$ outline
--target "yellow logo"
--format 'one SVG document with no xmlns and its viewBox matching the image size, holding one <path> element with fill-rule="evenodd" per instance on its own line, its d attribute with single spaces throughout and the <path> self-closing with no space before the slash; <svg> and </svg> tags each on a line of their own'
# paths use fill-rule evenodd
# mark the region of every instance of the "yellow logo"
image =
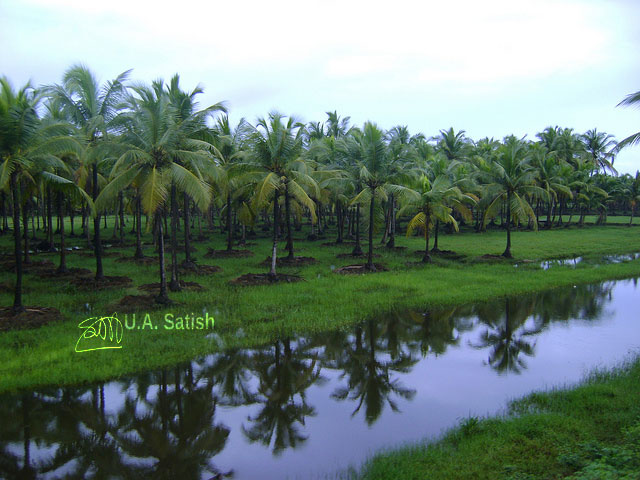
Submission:
<svg viewBox="0 0 640 480">
<path fill-rule="evenodd" d="M 124 330 L 124 328 L 120 320 L 114 316 L 108 317 L 91 317 L 81 322 L 78 327 L 83 331 L 75 346 L 75 352 L 84 352 L 107 349 L 120 349 Z"/>
</svg>

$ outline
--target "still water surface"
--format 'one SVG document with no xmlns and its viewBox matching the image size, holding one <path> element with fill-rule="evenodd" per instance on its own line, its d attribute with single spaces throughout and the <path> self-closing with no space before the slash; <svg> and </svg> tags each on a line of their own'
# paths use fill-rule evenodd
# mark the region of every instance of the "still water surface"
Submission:
<svg viewBox="0 0 640 480">
<path fill-rule="evenodd" d="M 562 289 L 486 303 L 425 312 L 415 311 L 395 312 L 361 324 L 349 331 L 328 333 L 312 337 L 284 339 L 259 349 L 227 351 L 177 366 L 88 387 L 48 388 L 0 397 L 0 478 L 84 478 L 95 477 L 207 479 L 232 472 L 235 479 L 325 478 L 350 466 L 357 466 L 378 449 L 437 435 L 470 415 L 480 416 L 504 411 L 508 400 L 538 389 L 577 382 L 590 368 L 613 365 L 640 349 L 640 290 L 636 279 Z"/>
</svg>

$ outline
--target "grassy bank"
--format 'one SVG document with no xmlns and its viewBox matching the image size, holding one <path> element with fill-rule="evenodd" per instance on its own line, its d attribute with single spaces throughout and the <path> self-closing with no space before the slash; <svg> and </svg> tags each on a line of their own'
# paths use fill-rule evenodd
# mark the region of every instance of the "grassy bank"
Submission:
<svg viewBox="0 0 640 480">
<path fill-rule="evenodd" d="M 206 289 L 201 292 L 180 292 L 170 294 L 177 304 L 167 309 L 148 312 L 158 329 L 124 330 L 123 349 L 76 353 L 74 347 L 80 335 L 78 323 L 90 316 L 111 314 L 107 306 L 128 294 L 140 294 L 136 286 L 158 281 L 158 265 L 141 266 L 116 262 L 113 257 L 104 258 L 105 274 L 126 275 L 134 280 L 132 288 L 83 292 L 61 280 L 41 279 L 32 274 L 25 277 L 25 304 L 56 307 L 65 315 L 66 321 L 33 330 L 0 333 L 0 391 L 50 384 L 67 384 L 111 378 L 124 374 L 173 363 L 230 346 L 257 346 L 280 336 L 317 332 L 346 327 L 373 315 L 400 307 L 425 308 L 436 305 L 465 303 L 578 283 L 590 283 L 608 279 L 640 276 L 640 260 L 614 264 L 597 265 L 603 254 L 640 252 L 640 231 L 636 228 L 608 226 L 532 232 L 516 232 L 513 236 L 513 251 L 518 267 L 505 260 L 479 258 L 485 254 L 500 254 L 504 248 L 505 234 L 500 231 L 441 236 L 440 248 L 454 251 L 463 257 L 457 260 L 436 258 L 433 265 L 406 265 L 421 258 L 415 251 L 423 248 L 423 239 L 399 237 L 396 242 L 406 250 L 392 251 L 377 247 L 376 252 L 390 271 L 367 275 L 345 276 L 334 273 L 331 269 L 358 262 L 353 259 L 338 259 L 335 254 L 350 252 L 351 246 L 320 246 L 325 241 L 296 241 L 296 254 L 317 258 L 317 264 L 299 268 L 283 268 L 279 271 L 302 275 L 304 282 L 255 287 L 232 286 L 227 282 L 243 273 L 267 271 L 261 264 L 270 252 L 269 238 L 252 239 L 253 257 L 209 260 L 202 258 L 208 247 L 223 248 L 223 239 L 219 232 L 206 241 L 193 243 L 198 250 L 194 255 L 200 263 L 219 265 L 223 271 L 207 276 L 185 276 L 185 280 L 198 282 Z M 216 318 L 214 332 L 165 330 L 162 325 L 165 313 L 181 316 L 205 311 Z M 538 267 L 539 259 L 571 257 L 591 256 L 597 264 L 578 264 L 578 268 L 560 267 L 544 271 Z M 68 266 L 95 269 L 94 259 L 75 252 L 69 254 Z M 12 295 L 0 292 L 0 305 L 11 305 Z M 131 257 L 133 248 L 109 249 Z M 38 254 L 35 258 L 57 260 L 56 254 Z M 9 248 L 9 238 L 3 237 L 0 244 L 5 250 Z M 146 246 L 146 255 L 154 255 L 152 246 Z M 79 238 L 66 243 L 84 245 Z M 3 280 L 13 278 L 6 271 Z M 146 312 L 137 312 L 138 320 Z"/>
<path fill-rule="evenodd" d="M 410 446 L 376 455 L 363 468 L 359 476 L 363 479 L 491 479 L 524 480 L 565 478 L 578 479 L 638 479 L 640 469 L 640 359 L 636 359 L 612 371 L 594 373 L 577 387 L 531 394 L 510 404 L 508 414 L 503 417 L 483 419 L 469 418 L 436 442 Z"/>
</svg>

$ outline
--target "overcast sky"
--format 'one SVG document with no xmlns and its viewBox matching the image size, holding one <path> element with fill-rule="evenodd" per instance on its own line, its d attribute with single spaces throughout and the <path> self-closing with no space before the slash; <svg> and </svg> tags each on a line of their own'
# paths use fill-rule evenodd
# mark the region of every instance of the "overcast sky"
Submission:
<svg viewBox="0 0 640 480">
<path fill-rule="evenodd" d="M 132 67 L 132 79 L 147 82 L 179 73 L 184 90 L 202 84 L 201 106 L 225 100 L 233 123 L 245 116 L 250 122 L 274 109 L 305 121 L 325 121 L 325 111 L 336 110 L 357 125 L 371 119 L 384 128 L 406 124 L 412 134 L 436 135 L 441 128 L 464 129 L 473 140 L 486 136 L 500 139 L 508 134 L 532 137 L 547 126 L 569 127 L 581 133 L 594 127 L 621 139 L 640 130 L 640 111 L 616 106 L 627 94 L 640 90 L 640 67 L 638 52 L 640 41 L 640 0 L 581 0 L 387 1 L 222 1 L 58 0 L 0 0 L 0 71 L 17 87 L 31 80 L 34 85 L 60 82 L 64 71 L 74 63 L 84 62 L 103 82 Z M 640 170 L 640 147 L 623 152 L 614 164 L 622 173 Z"/>
</svg>

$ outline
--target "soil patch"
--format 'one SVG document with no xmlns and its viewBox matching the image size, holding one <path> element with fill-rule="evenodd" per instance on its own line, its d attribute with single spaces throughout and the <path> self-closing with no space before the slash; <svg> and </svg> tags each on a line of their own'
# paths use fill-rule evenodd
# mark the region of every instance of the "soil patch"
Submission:
<svg viewBox="0 0 640 480">
<path fill-rule="evenodd" d="M 457 260 L 465 258 L 465 255 L 459 254 L 453 251 L 449 250 L 441 250 L 437 251 L 429 251 L 430 256 L 435 257 L 445 258 L 446 259 Z M 424 255 L 424 249 L 420 250 L 415 250 L 415 254 Z M 502 256 L 497 258 L 503 258 Z"/>
<path fill-rule="evenodd" d="M 271 285 L 279 283 L 293 283 L 305 280 L 303 278 L 296 275 L 289 275 L 278 273 L 275 278 L 271 277 L 269 274 L 263 273 L 265 274 L 247 273 L 228 282 L 233 285 L 248 286 L 267 285 Z"/>
<path fill-rule="evenodd" d="M 101 257 L 105 258 L 120 257 L 121 253 L 120 252 L 112 251 L 103 251 Z M 78 252 L 78 255 L 86 257 L 94 257 L 95 259 L 95 254 L 93 250 L 88 250 L 86 251 L 82 251 Z"/>
<path fill-rule="evenodd" d="M 376 271 L 368 270 L 364 264 L 352 265 L 345 266 L 337 269 L 336 268 L 335 272 L 341 274 L 363 274 L 383 272 L 389 270 L 383 265 L 378 263 L 374 263 Z"/>
<path fill-rule="evenodd" d="M 94 273 L 90 270 L 85 268 L 68 267 L 66 272 L 58 272 L 57 269 L 50 271 L 42 272 L 38 275 L 44 278 L 64 278 L 85 277 Z"/>
<path fill-rule="evenodd" d="M 196 264 L 195 268 L 191 267 L 186 268 L 179 265 L 178 272 L 182 275 L 208 275 L 216 273 L 221 271 L 221 267 L 212 265 L 200 265 Z"/>
<path fill-rule="evenodd" d="M 115 262 L 122 263 L 134 263 L 138 265 L 157 265 L 159 260 L 155 257 L 145 256 L 141 258 L 127 257 L 121 257 L 115 260 Z"/>
<path fill-rule="evenodd" d="M 62 320 L 63 316 L 57 309 L 50 307 L 27 306 L 24 311 L 18 314 L 14 314 L 11 307 L 0 308 L 0 331 L 31 329 L 36 328 L 55 322 Z"/>
<path fill-rule="evenodd" d="M 276 257 L 276 265 L 286 267 L 286 266 L 297 267 L 305 266 L 310 265 L 317 263 L 316 259 L 312 257 L 296 256 L 292 259 L 285 257 Z M 272 262 L 272 257 L 267 257 L 260 265 L 266 266 L 270 266 Z"/>
<path fill-rule="evenodd" d="M 325 242 L 320 245 L 323 246 L 350 246 L 355 245 L 355 241 L 344 241 L 341 243 L 336 243 L 335 241 L 333 242 Z"/>
<path fill-rule="evenodd" d="M 142 312 L 166 307 L 166 305 L 161 304 L 156 301 L 156 295 L 149 294 L 151 295 L 127 295 L 115 302 L 105 307 L 105 311 L 112 312 L 123 313 Z"/>
<path fill-rule="evenodd" d="M 15 283 L 8 280 L 6 281 L 0 282 L 0 292 L 5 293 L 14 293 L 15 291 Z M 23 287 L 23 294 L 24 292 L 24 285 Z"/>
<path fill-rule="evenodd" d="M 479 257 L 478 258 L 479 261 L 507 261 L 510 260 L 506 258 L 501 255 L 490 254 L 486 254 Z"/>
<path fill-rule="evenodd" d="M 382 248 L 389 251 L 397 251 L 399 252 L 407 250 L 407 247 L 405 246 L 399 246 L 389 247 L 385 245 Z"/>
<path fill-rule="evenodd" d="M 236 258 L 249 257 L 255 255 L 252 251 L 244 249 L 224 250 L 216 250 L 209 248 L 208 252 L 203 256 L 206 258 Z"/>
<path fill-rule="evenodd" d="M 131 278 L 124 276 L 106 276 L 102 279 L 96 282 L 95 278 L 79 277 L 72 278 L 71 283 L 80 290 L 100 290 L 112 288 L 122 288 L 131 286 L 132 282 Z"/>
<path fill-rule="evenodd" d="M 341 259 L 344 258 L 367 258 L 368 254 L 365 252 L 359 255 L 354 255 L 350 253 L 345 253 L 337 254 L 336 257 Z M 382 255 L 374 253 L 371 255 L 375 258 L 378 258 Z"/>
<path fill-rule="evenodd" d="M 189 282 L 180 280 L 179 283 L 180 287 L 184 290 L 191 291 L 202 291 L 206 289 L 203 286 L 195 282 Z M 158 282 L 156 283 L 152 283 L 140 285 L 138 288 L 139 289 L 150 293 L 159 294 L 160 290 L 160 283 Z"/>
<path fill-rule="evenodd" d="M 31 259 L 29 263 L 22 262 L 22 269 L 23 273 L 33 273 L 38 274 L 49 271 L 52 269 L 56 268 L 55 264 L 50 260 L 35 260 Z M 16 266 L 15 259 L 11 259 L 2 263 L 2 268 L 7 271 L 15 273 L 16 271 Z"/>
</svg>

